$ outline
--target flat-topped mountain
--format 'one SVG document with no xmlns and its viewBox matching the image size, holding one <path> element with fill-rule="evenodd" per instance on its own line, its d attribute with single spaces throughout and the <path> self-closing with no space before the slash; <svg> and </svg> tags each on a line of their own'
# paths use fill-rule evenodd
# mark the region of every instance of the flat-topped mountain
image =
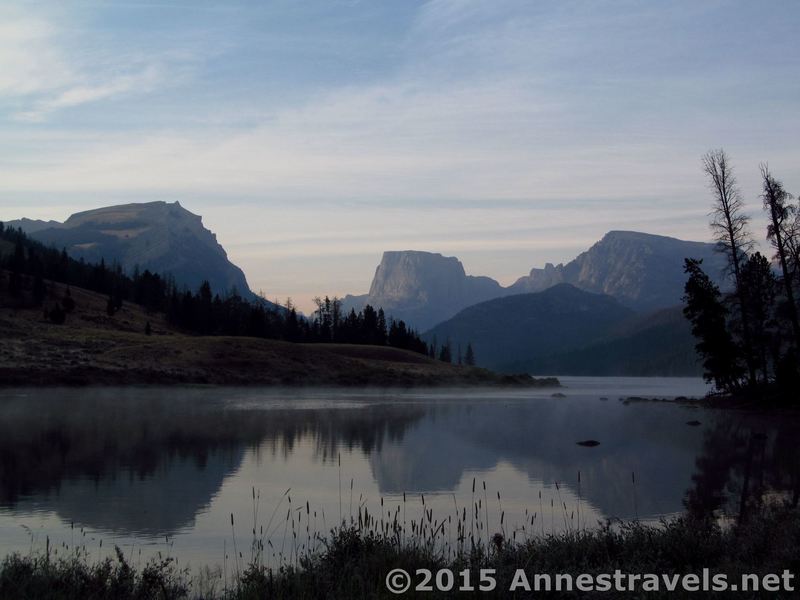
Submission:
<svg viewBox="0 0 800 600">
<path fill-rule="evenodd" d="M 463 308 L 502 296 L 543 291 L 558 284 L 567 283 L 582 290 L 611 296 L 627 307 L 644 313 L 681 304 L 686 277 L 683 271 L 684 259 L 688 257 L 702 259 L 707 273 L 724 288 L 725 260 L 713 244 L 689 241 L 645 233 L 626 231 L 611 231 L 589 249 L 568 263 L 531 269 L 531 273 L 505 288 L 489 277 L 467 276 L 458 258 L 420 251 L 386 252 L 376 271 L 368 295 L 347 296 L 344 301 L 345 309 L 360 308 L 367 303 L 424 330 L 451 317 Z"/>
<path fill-rule="evenodd" d="M 8 222 L 9 226 L 20 227 L 33 238 L 45 244 L 65 248 L 72 257 L 92 262 L 119 263 L 127 272 L 132 272 L 135 267 L 173 276 L 178 284 L 197 289 L 203 280 L 208 280 L 214 292 L 224 293 L 236 288 L 239 293 L 248 297 L 252 295 L 244 274 L 240 268 L 230 262 L 224 249 L 217 241 L 215 234 L 203 226 L 201 217 L 188 211 L 177 202 L 169 203 L 159 201 L 112 206 L 73 214 L 63 223 L 25 219 Z"/>
<path fill-rule="evenodd" d="M 718 252 L 714 244 L 681 240 L 669 237 L 630 231 L 611 231 L 589 249 L 568 263 L 555 266 L 548 264 L 543 269 L 533 268 L 529 275 L 521 278 L 508 288 L 511 293 L 539 292 L 559 283 L 568 283 L 584 290 L 611 295 L 627 306 L 642 311 L 647 311 L 681 304 L 686 276 L 683 271 L 684 259 L 688 257 L 702 259 L 705 271 L 718 283 L 722 283 L 725 264 L 724 256 Z"/>
<path fill-rule="evenodd" d="M 504 294 L 502 286 L 492 278 L 467 275 L 461 262 L 456 257 L 446 257 L 441 254 L 417 251 L 390 251 L 384 253 L 380 264 L 377 268 L 368 295 L 345 297 L 344 305 L 346 309 L 359 308 L 366 304 L 383 308 L 386 313 L 397 319 L 403 319 L 419 329 L 427 328 L 453 315 L 464 307 Z"/>
</svg>

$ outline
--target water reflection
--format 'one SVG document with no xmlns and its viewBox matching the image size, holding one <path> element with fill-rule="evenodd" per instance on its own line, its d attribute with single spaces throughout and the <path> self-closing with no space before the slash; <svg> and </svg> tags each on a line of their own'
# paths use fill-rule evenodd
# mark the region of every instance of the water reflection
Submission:
<svg viewBox="0 0 800 600">
<path fill-rule="evenodd" d="M 698 456 L 691 487 L 686 496 L 685 505 L 689 512 L 699 517 L 710 517 L 722 514 L 743 520 L 766 503 L 788 503 L 796 507 L 800 498 L 800 448 L 797 443 L 798 426 L 795 414 L 776 415 L 725 413 L 718 416 L 713 426 L 705 431 L 702 451 Z"/>
<path fill-rule="evenodd" d="M 0 392 L 0 550 L 6 552 L 27 543 L 18 530 L 21 524 L 56 538 L 74 523 L 125 544 L 177 535 L 187 554 L 209 563 L 230 531 L 229 515 L 252 512 L 252 488 L 256 488 L 268 504 L 291 488 L 296 501 L 312 503 L 323 529 L 362 504 L 400 501 L 404 492 L 429 495 L 429 505 L 444 510 L 469 503 L 473 478 L 503 495 L 503 508 L 509 521 L 537 511 L 542 531 L 573 526 L 576 510 L 582 526 L 605 517 L 654 518 L 687 510 L 704 515 L 726 512 L 745 515 L 759 503 L 779 499 L 797 503 L 800 486 L 800 457 L 794 443 L 799 429 L 795 418 L 699 410 L 669 403 L 622 403 L 614 393 L 634 389 L 625 381 L 616 390 L 611 383 L 588 380 L 567 390 L 567 398 L 552 398 L 549 392 L 353 392 L 187 389 L 53 390 Z M 678 381 L 673 395 L 685 395 L 688 383 Z M 588 438 L 601 442 L 591 449 L 575 443 Z M 659 382 L 658 396 L 668 395 L 669 383 Z"/>
<path fill-rule="evenodd" d="M 259 454 L 290 461 L 297 444 L 307 440 L 313 444 L 315 457 L 325 462 L 343 449 L 358 449 L 368 454 L 381 448 L 385 440 L 400 440 L 408 424 L 423 416 L 422 408 L 367 405 L 362 407 L 284 408 L 258 409 L 239 404 L 237 393 L 220 395 L 206 390 L 82 390 L 16 394 L 0 402 L 0 507 L 25 512 L 54 510 L 64 519 L 102 530 L 161 536 L 171 534 L 191 524 L 199 511 L 208 506 L 226 479 L 240 467 L 247 451 L 258 449 Z"/>
</svg>

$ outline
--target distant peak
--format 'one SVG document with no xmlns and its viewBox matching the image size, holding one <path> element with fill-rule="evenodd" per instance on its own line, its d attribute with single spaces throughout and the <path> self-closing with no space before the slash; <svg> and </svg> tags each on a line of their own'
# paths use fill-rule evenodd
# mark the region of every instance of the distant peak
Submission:
<svg viewBox="0 0 800 600">
<path fill-rule="evenodd" d="M 122 221 L 141 218 L 157 219 L 172 218 L 187 218 L 198 221 L 201 217 L 189 211 L 176 202 L 169 203 L 164 200 L 137 203 L 130 203 L 103 207 L 75 213 L 70 216 L 64 224 L 68 226 L 73 226 L 89 222 L 100 223 Z"/>
<path fill-rule="evenodd" d="M 395 250 L 391 251 L 383 251 L 383 257 L 410 256 L 420 257 L 443 258 L 456 258 L 454 257 L 444 257 L 442 254 L 425 251 L 413 250 Z"/>
<path fill-rule="evenodd" d="M 649 233 L 625 230 L 613 230 L 606 233 L 603 237 L 601 241 L 616 240 L 632 240 L 637 241 L 656 240 L 682 242 L 683 240 L 673 237 Z"/>
</svg>

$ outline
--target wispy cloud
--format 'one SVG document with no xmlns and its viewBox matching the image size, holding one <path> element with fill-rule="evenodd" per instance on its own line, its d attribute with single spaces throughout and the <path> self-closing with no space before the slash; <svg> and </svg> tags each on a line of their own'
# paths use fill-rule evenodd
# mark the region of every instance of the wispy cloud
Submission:
<svg viewBox="0 0 800 600">
<path fill-rule="evenodd" d="M 62 90 L 54 91 L 52 97 L 45 97 L 34 102 L 32 108 L 18 112 L 14 115 L 17 120 L 32 122 L 41 122 L 52 113 L 60 109 L 74 107 L 127 94 L 140 94 L 150 92 L 163 80 L 162 69 L 155 65 L 150 65 L 135 73 L 111 77 L 109 80 L 86 84 L 69 86 Z"/>
<path fill-rule="evenodd" d="M 800 51 L 798 3 L 777 1 L 771 12 L 740 0 L 700 3 L 677 0 L 678 4 L 538 2 L 523 0 L 442 0 L 355 4 L 311 0 L 301 3 L 230 3 L 222 10 L 193 9 L 193 3 L 81 3 L 92 18 L 80 23 L 22 12 L 0 13 L 0 195 L 20 215 L 27 198 L 53 203 L 60 213 L 91 207 L 121 200 L 176 199 L 204 214 L 256 285 L 270 293 L 280 272 L 282 295 L 312 276 L 319 293 L 358 279 L 365 289 L 375 260 L 388 245 L 470 255 L 470 270 L 508 278 L 546 260 L 565 260 L 614 226 L 696 238 L 706 237 L 706 191 L 698 160 L 709 147 L 723 146 L 735 157 L 744 193 L 757 213 L 757 163 L 768 159 L 793 192 L 800 187 L 797 146 Z"/>
<path fill-rule="evenodd" d="M 0 97 L 7 97 L 19 98 L 53 91 L 70 84 L 76 76 L 55 43 L 56 31 L 50 23 L 42 19 L 25 15 L 7 7 L 0 10 Z"/>
<path fill-rule="evenodd" d="M 0 10 L 0 100 L 6 108 L 8 117 L 21 122 L 41 123 L 58 111 L 129 95 L 145 94 L 156 90 L 168 80 L 169 60 L 176 55 L 164 56 L 146 51 L 133 53 L 115 53 L 113 48 L 83 44 L 73 31 L 64 31 L 53 18 L 30 14 L 24 10 L 7 7 Z"/>
</svg>

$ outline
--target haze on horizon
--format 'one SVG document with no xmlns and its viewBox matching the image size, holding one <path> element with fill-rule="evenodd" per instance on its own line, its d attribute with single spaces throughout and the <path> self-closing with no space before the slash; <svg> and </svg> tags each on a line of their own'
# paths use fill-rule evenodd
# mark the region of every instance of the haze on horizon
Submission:
<svg viewBox="0 0 800 600">
<path fill-rule="evenodd" d="M 252 288 L 274 298 L 292 297 L 307 311 L 313 296 L 365 292 L 383 250 L 418 249 L 459 256 L 470 274 L 490 275 L 506 285 L 536 266 L 569 260 L 611 229 L 628 229 L 707 241 L 709 201 L 699 159 L 710 148 L 723 146 L 733 158 L 758 240 L 764 236 L 760 216 L 758 163 L 765 160 L 791 193 L 800 193 L 800 3 L 676 2 L 666 5 L 632 2 L 528 2 L 523 0 L 337 1 L 207 2 L 155 0 L 110 3 L 88 0 L 68 3 L 7 2 L 0 9 L 0 221 L 22 217 L 64 220 L 70 213 L 112 204 L 157 200 L 176 201 L 201 216 L 246 275 Z"/>
</svg>

